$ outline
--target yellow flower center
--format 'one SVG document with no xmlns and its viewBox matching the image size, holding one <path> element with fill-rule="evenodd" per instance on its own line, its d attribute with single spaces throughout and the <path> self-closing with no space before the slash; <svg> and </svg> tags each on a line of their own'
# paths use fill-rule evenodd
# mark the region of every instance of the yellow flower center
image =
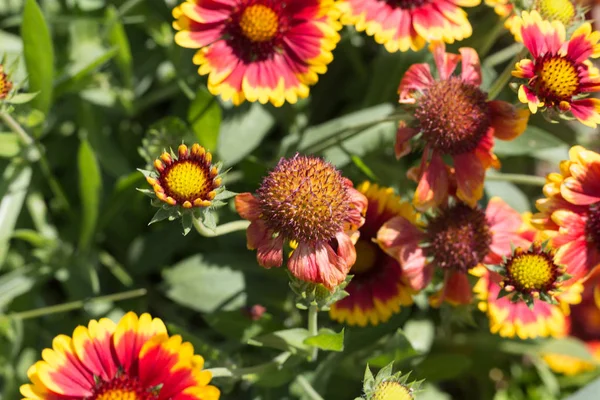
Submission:
<svg viewBox="0 0 600 400">
<path fill-rule="evenodd" d="M 557 20 L 561 22 L 568 27 L 573 20 L 576 14 L 576 10 L 572 1 L 568 0 L 536 0 L 536 7 L 543 19 L 552 21 Z"/>
<path fill-rule="evenodd" d="M 167 187 L 172 197 L 187 200 L 191 202 L 206 195 L 206 191 L 211 187 L 207 184 L 209 179 L 205 170 L 195 162 L 187 160 L 175 163 L 167 172 L 164 179 Z"/>
<path fill-rule="evenodd" d="M 524 289 L 531 290 L 541 290 L 554 282 L 555 278 L 554 274 L 556 267 L 548 258 L 540 254 L 523 254 L 512 259 L 507 269 L 512 279 L 512 281 Z"/>
<path fill-rule="evenodd" d="M 0 64 L 0 99 L 3 99 L 7 97 L 8 93 L 12 88 L 12 83 L 8 80 L 8 76 L 4 73 L 2 72 L 3 70 L 2 66 Z"/>
<path fill-rule="evenodd" d="M 575 67 L 571 61 L 561 57 L 552 57 L 543 61 L 539 74 L 540 78 L 539 87 L 540 91 L 544 92 L 548 95 L 557 97 L 561 99 L 569 99 L 577 92 L 579 85 L 579 76 Z"/>
<path fill-rule="evenodd" d="M 397 382 L 383 382 L 376 387 L 372 400 L 413 400 L 413 397 L 411 393 L 409 388 Z"/>
<path fill-rule="evenodd" d="M 373 243 L 366 240 L 359 240 L 355 245 L 357 257 L 355 264 L 351 267 L 351 274 L 360 274 L 366 272 L 370 270 L 375 266 L 379 249 L 378 246 Z"/>
<path fill-rule="evenodd" d="M 128 390 L 116 389 L 114 390 L 110 390 L 102 394 L 95 399 L 97 400 L 139 400 L 135 392 Z"/>
<path fill-rule="evenodd" d="M 255 4 L 245 9 L 240 20 L 239 25 L 244 36 L 254 42 L 265 42 L 271 40 L 277 33 L 279 25 L 279 18 L 277 13 L 271 8 L 267 6 L 259 4 Z"/>
</svg>

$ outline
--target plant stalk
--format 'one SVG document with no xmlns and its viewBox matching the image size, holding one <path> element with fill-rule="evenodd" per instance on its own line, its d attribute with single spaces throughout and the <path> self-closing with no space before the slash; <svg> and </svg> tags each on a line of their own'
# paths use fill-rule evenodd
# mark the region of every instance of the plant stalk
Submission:
<svg viewBox="0 0 600 400">
<path fill-rule="evenodd" d="M 527 50 L 524 46 L 507 65 L 499 77 L 495 80 L 493 84 L 490 88 L 488 92 L 488 99 L 493 100 L 500 94 L 502 90 L 505 86 L 510 80 L 512 76 L 512 72 L 516 63 L 523 58 L 524 58 L 527 53 Z"/>
<path fill-rule="evenodd" d="M 221 225 L 217 226 L 214 231 L 208 228 L 197 218 L 193 218 L 193 224 L 198 233 L 202 236 L 207 237 L 215 237 L 223 235 L 237 231 L 242 231 L 247 229 L 250 224 L 250 222 L 246 220 L 242 220 L 234 221 Z"/>
<path fill-rule="evenodd" d="M 544 177 L 528 175 L 521 174 L 499 173 L 495 173 L 486 175 L 486 179 L 490 181 L 500 181 L 532 186 L 538 186 L 542 187 L 546 184 L 546 180 Z"/>
<path fill-rule="evenodd" d="M 308 311 L 308 328 L 309 336 L 316 336 L 318 333 L 318 307 L 315 303 L 310 303 Z M 316 361 L 318 354 L 318 348 L 313 346 L 312 353 L 309 358 L 309 361 Z"/>
</svg>

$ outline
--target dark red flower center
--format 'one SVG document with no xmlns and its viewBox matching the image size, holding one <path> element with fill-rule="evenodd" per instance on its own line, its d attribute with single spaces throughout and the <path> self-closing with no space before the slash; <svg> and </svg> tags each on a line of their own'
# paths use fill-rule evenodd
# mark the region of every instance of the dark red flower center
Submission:
<svg viewBox="0 0 600 400">
<path fill-rule="evenodd" d="M 395 7 L 405 9 L 414 9 L 419 8 L 423 6 L 432 2 L 434 0 L 383 0 L 385 1 L 393 7 Z"/>
<path fill-rule="evenodd" d="M 266 177 L 257 192 L 263 219 L 268 227 L 288 239 L 305 242 L 330 241 L 339 232 L 343 230 L 344 223 L 347 221 L 351 205 L 346 183 L 340 172 L 332 165 L 319 158 L 302 156 L 298 155 L 290 159 L 281 159 L 277 166 Z"/>
<path fill-rule="evenodd" d="M 358 274 L 362 274 L 366 273 L 374 268 L 377 264 L 378 258 L 382 252 L 376 244 L 368 240 L 364 239 L 360 239 L 355 245 L 357 257 L 355 263 L 352 267 L 350 273 L 354 275 Z"/>
<path fill-rule="evenodd" d="M 588 213 L 586 225 L 585 229 L 588 242 L 592 243 L 599 252 L 600 250 L 600 202 L 591 205 Z"/>
<path fill-rule="evenodd" d="M 428 246 L 426 250 L 427 255 L 434 259 L 434 265 L 443 268 L 452 268 L 464 272 L 478 265 L 488 253 L 491 242 L 491 235 L 489 225 L 483 211 L 477 207 L 473 209 L 462 203 L 458 203 L 439 213 L 436 217 L 429 221 L 426 231 Z"/>
<path fill-rule="evenodd" d="M 425 140 L 434 148 L 445 154 L 455 155 L 469 152 L 475 149 L 490 127 L 491 120 L 489 107 L 487 101 L 487 94 L 475 86 L 464 82 L 459 77 L 451 77 L 447 80 L 438 81 L 428 89 L 420 100 L 415 113 Z"/>
<path fill-rule="evenodd" d="M 580 85 L 578 66 L 573 62 L 567 58 L 556 55 L 546 55 L 537 59 L 535 63 L 535 72 L 536 76 L 530 83 L 535 93 L 547 107 L 559 106 L 562 101 L 570 101 L 573 96 L 579 93 Z"/>
<path fill-rule="evenodd" d="M 143 388 L 136 378 L 132 378 L 124 374 L 114 377 L 110 382 L 102 382 L 98 383 L 91 397 L 87 397 L 83 400 L 157 400 L 160 388 Z"/>
<path fill-rule="evenodd" d="M 225 33 L 228 43 L 238 57 L 246 63 L 268 59 L 283 45 L 283 34 L 288 30 L 290 18 L 285 12 L 286 6 L 284 2 L 276 0 L 248 0 L 237 8 L 232 15 L 225 29 Z"/>
</svg>

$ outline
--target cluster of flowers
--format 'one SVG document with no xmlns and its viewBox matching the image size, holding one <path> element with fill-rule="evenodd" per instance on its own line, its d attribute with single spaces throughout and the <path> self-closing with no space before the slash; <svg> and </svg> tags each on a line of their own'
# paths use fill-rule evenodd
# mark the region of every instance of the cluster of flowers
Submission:
<svg viewBox="0 0 600 400">
<path fill-rule="evenodd" d="M 499 198 L 490 199 L 485 209 L 479 206 L 486 170 L 500 165 L 493 151 L 494 139 L 511 140 L 525 131 L 530 113 L 540 110 L 553 117 L 574 118 L 593 128 L 600 122 L 600 101 L 586 95 L 600 90 L 600 75 L 588 58 L 600 56 L 599 33 L 574 15 L 558 15 L 541 0 L 525 12 L 496 1 L 499 12 L 511 13 L 510 29 L 532 56 L 518 62 L 512 75 L 523 80 L 517 96 L 528 108 L 490 99 L 483 89 L 479 56 L 473 48 L 460 48 L 458 54 L 447 53 L 444 44 L 470 36 L 471 27 L 461 6 L 476 6 L 480 0 L 288 0 L 190 0 L 174 9 L 177 44 L 199 49 L 193 59 L 202 75 L 208 74 L 208 90 L 237 105 L 246 100 L 278 105 L 304 98 L 331 61 L 343 23 L 373 36 L 390 51 L 419 50 L 429 41 L 437 72 L 434 77 L 428 64 L 412 64 L 399 85 L 399 102 L 412 118 L 399 124 L 395 149 L 398 158 L 417 148 L 422 151 L 421 163 L 407 173 L 418 184 L 411 203 L 403 200 L 390 189 L 367 181 L 356 187 L 329 163 L 317 157 L 300 155 L 280 160 L 255 193 L 238 194 L 234 202 L 239 215 L 250 222 L 247 232 L 247 248 L 256 250 L 258 263 L 266 269 L 286 265 L 295 279 L 323 286 L 332 292 L 354 275 L 345 289 L 349 295 L 331 306 L 330 318 L 349 325 L 376 325 L 387 321 L 403 307 L 411 305 L 416 294 L 423 291 L 433 307 L 476 304 L 488 316 L 491 332 L 508 337 L 529 338 L 572 334 L 585 339 L 600 332 L 600 326 L 590 326 L 600 313 L 593 301 L 597 267 L 600 263 L 600 155 L 575 145 L 570 152 L 570 159 L 560 164 L 560 173 L 549 174 L 537 215 L 521 215 Z M 28 373 L 32 383 L 20 388 L 26 399 L 218 399 L 219 391 L 208 383 L 212 375 L 201 369 L 203 361 L 178 335 L 169 337 L 161 320 L 129 313 L 116 325 L 109 320 L 91 321 L 88 327 L 77 327 L 72 337 L 58 336 Z M 197 144 L 189 149 L 183 144 L 176 153 L 164 153 L 155 163 L 156 172 L 147 176 L 155 203 L 166 209 L 174 206 L 180 214 L 164 214 L 169 218 L 218 205 L 222 191 L 218 166 L 213 166 L 211 154 Z M 594 366 L 549 353 L 546 362 L 561 372 L 574 373 Z M 591 341 L 592 351 L 600 347 Z"/>
</svg>

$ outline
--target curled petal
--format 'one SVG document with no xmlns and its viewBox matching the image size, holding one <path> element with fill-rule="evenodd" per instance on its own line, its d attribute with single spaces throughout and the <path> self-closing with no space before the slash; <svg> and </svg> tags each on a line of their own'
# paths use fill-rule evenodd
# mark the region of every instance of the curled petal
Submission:
<svg viewBox="0 0 600 400">
<path fill-rule="evenodd" d="M 473 48 L 466 48 L 460 48 L 459 51 L 461 55 L 461 65 L 462 70 L 461 75 L 462 80 L 475 86 L 480 86 L 482 82 L 481 71 L 481 67 L 479 57 L 477 53 Z"/>
<path fill-rule="evenodd" d="M 429 163 L 421 174 L 417 188 L 414 196 L 413 203 L 418 210 L 423 211 L 439 205 L 447 198 L 449 191 L 449 176 L 447 168 L 439 154 L 434 153 Z"/>
<path fill-rule="evenodd" d="M 422 92 L 430 86 L 434 84 L 435 81 L 431 74 L 430 69 L 428 64 L 412 64 L 409 68 L 402 79 L 398 89 L 399 96 L 399 102 L 405 104 L 411 104 L 415 103 L 415 99 L 413 95 L 415 91 Z"/>
<path fill-rule="evenodd" d="M 396 136 L 395 149 L 395 155 L 397 159 L 399 159 L 411 152 L 410 141 L 418 132 L 417 130 L 406 126 L 406 124 L 404 121 L 400 121 Z"/>
<path fill-rule="evenodd" d="M 434 59 L 440 79 L 445 80 L 449 78 L 452 74 L 461 58 L 460 55 L 450 53 L 446 53 L 445 48 L 445 43 L 438 41 L 434 41 L 436 42 L 432 42 L 429 48 L 433 55 Z"/>
<path fill-rule="evenodd" d="M 259 218 L 261 212 L 258 199 L 250 193 L 239 193 L 235 198 L 235 206 L 236 210 L 241 217 L 247 220 L 253 221 Z"/>
<path fill-rule="evenodd" d="M 321 284 L 330 290 L 332 290 L 345 280 L 349 268 L 341 257 L 336 254 L 329 244 L 320 242 L 315 244 L 311 244 L 301 243 L 293 253 L 288 262 L 288 267 L 291 273 L 300 280 Z"/>
<path fill-rule="evenodd" d="M 485 168 L 475 154 L 469 153 L 465 153 L 454 156 L 454 160 L 457 188 L 457 197 L 473 208 L 479 199 L 483 196 L 483 187 L 485 175 Z"/>
<path fill-rule="evenodd" d="M 347 267 L 346 274 L 350 269 L 355 263 L 356 261 L 356 250 L 353 242 L 350 236 L 349 236 L 344 232 L 338 232 L 336 235 L 337 247 L 336 254 L 343 259 Z"/>
<path fill-rule="evenodd" d="M 530 114 L 530 112 L 526 109 L 518 109 L 511 104 L 504 101 L 498 101 L 497 100 L 488 102 L 491 114 L 491 124 L 494 130 L 494 136 L 499 139 L 504 140 L 511 140 L 521 135 L 525 130 L 527 126 Z"/>
<path fill-rule="evenodd" d="M 467 274 L 456 271 L 447 271 L 445 274 L 443 287 L 439 293 L 432 297 L 431 302 L 433 306 L 439 307 L 444 301 L 452 305 L 466 305 L 470 304 L 473 298 L 472 289 Z"/>
</svg>

